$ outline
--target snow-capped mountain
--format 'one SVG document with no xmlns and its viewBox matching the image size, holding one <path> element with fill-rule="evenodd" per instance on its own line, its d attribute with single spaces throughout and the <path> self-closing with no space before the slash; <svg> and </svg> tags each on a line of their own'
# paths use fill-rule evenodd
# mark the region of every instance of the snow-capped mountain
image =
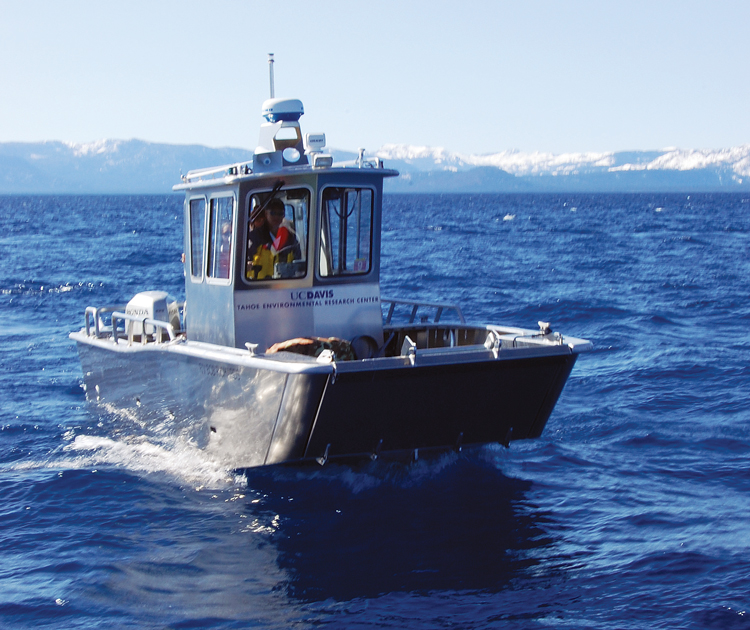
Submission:
<svg viewBox="0 0 750 630">
<path fill-rule="evenodd" d="M 250 159 L 253 153 L 245 149 L 230 148 L 216 149 L 198 145 L 176 145 L 152 143 L 136 140 L 101 140 L 90 143 L 76 143 L 52 141 L 36 143 L 0 143 L 0 193 L 165 193 L 170 191 L 172 186 L 180 181 L 180 174 L 192 169 L 227 164 Z"/>
<path fill-rule="evenodd" d="M 566 175 L 583 173 L 640 170 L 691 170 L 715 167 L 731 169 L 740 178 L 750 177 L 750 144 L 728 149 L 714 150 L 687 150 L 672 148 L 655 151 L 592 153 L 573 153 L 555 154 L 538 152 L 526 153 L 515 150 L 483 155 L 469 155 L 450 152 L 442 148 L 389 144 L 380 148 L 375 154 L 385 160 L 398 160 L 414 166 L 418 170 L 465 170 L 479 166 L 492 166 L 517 176 L 538 175 Z"/>
<path fill-rule="evenodd" d="M 387 165 L 400 170 L 403 174 L 392 188 L 459 188 L 466 174 L 480 168 L 486 176 L 494 175 L 492 168 L 513 176 L 513 179 L 503 178 L 504 187 L 519 190 L 580 190 L 584 191 L 639 190 L 725 190 L 750 189 L 750 144 L 727 149 L 705 150 L 669 148 L 656 151 L 643 151 L 592 153 L 569 153 L 557 154 L 537 152 L 527 153 L 515 150 L 483 155 L 474 155 L 451 152 L 441 148 L 393 144 L 385 145 L 374 154 L 386 161 Z"/>
<path fill-rule="evenodd" d="M 442 148 L 389 144 L 370 154 L 383 158 L 386 167 L 398 170 L 401 176 L 386 180 L 386 190 L 392 192 L 614 192 L 721 191 L 750 190 L 750 144 L 721 150 L 667 149 L 648 151 L 555 154 L 538 152 L 505 151 L 482 155 L 462 154 Z M 0 193 L 167 193 L 187 170 L 249 160 L 253 153 L 248 149 L 150 143 L 138 140 L 101 140 L 82 144 L 52 141 L 36 143 L 0 143 Z M 331 149 L 336 161 L 354 160 L 356 153 Z"/>
</svg>

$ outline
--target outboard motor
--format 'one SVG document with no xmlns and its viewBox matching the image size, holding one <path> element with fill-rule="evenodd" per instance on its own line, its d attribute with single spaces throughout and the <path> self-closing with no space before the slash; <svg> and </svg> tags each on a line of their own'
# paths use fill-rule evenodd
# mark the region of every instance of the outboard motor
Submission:
<svg viewBox="0 0 750 630">
<path fill-rule="evenodd" d="M 128 303 L 125 310 L 126 315 L 134 316 L 142 320 L 146 318 L 170 323 L 176 332 L 180 329 L 179 308 L 177 302 L 171 299 L 166 291 L 147 291 L 136 294 Z M 142 321 L 134 321 L 132 331 L 134 336 L 139 336 L 143 334 L 154 335 L 156 327 L 148 324 L 144 325 Z"/>
</svg>

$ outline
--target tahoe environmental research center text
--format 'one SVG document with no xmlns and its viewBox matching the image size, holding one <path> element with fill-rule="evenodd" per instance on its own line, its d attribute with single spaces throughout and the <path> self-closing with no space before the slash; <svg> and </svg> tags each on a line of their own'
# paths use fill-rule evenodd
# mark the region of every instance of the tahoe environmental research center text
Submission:
<svg viewBox="0 0 750 630">
<path fill-rule="evenodd" d="M 268 302 L 260 304 L 237 304 L 237 310 L 253 310 L 287 308 L 298 308 L 328 306 L 360 304 L 377 303 L 381 299 L 377 296 L 340 298 L 341 299 L 334 298 L 334 290 L 319 290 L 317 291 L 294 291 L 290 293 L 290 301 L 278 302 Z"/>
</svg>

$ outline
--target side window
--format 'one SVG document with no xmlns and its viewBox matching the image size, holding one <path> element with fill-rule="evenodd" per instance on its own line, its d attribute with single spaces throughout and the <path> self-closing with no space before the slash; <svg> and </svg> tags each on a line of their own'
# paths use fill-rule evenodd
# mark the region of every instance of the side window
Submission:
<svg viewBox="0 0 750 630">
<path fill-rule="evenodd" d="M 191 276 L 197 279 L 202 278 L 203 253 L 204 249 L 203 244 L 205 220 L 205 211 L 206 203 L 204 198 L 191 199 L 189 203 L 190 237 L 190 262 Z"/>
<path fill-rule="evenodd" d="M 366 188 L 329 188 L 324 189 L 322 198 L 320 250 L 320 275 L 324 277 L 354 274 L 361 274 L 369 272 L 371 267 L 371 242 L 373 203 L 373 190 Z"/>
<path fill-rule="evenodd" d="M 234 209 L 234 197 L 218 197 L 210 199 L 209 226 L 209 251 L 208 278 L 229 279 L 230 271 L 232 256 L 232 232 Z"/>
<path fill-rule="evenodd" d="M 249 281 L 295 278 L 304 277 L 307 272 L 307 242 L 310 194 L 307 188 L 298 188 L 251 194 L 248 198 L 247 209 L 248 231 L 246 253 L 245 279 Z"/>
</svg>

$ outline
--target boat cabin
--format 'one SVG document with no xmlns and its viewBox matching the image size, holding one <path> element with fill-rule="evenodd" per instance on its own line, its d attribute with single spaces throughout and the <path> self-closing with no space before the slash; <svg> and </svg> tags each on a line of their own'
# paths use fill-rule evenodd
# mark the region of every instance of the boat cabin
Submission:
<svg viewBox="0 0 750 630">
<path fill-rule="evenodd" d="M 397 175 L 396 171 L 384 169 L 379 159 L 364 159 L 363 151 L 353 164 L 333 164 L 332 156 L 324 154 L 324 134 L 301 134 L 299 119 L 305 110 L 297 99 L 270 99 L 263 104 L 264 117 L 258 146 L 249 162 L 189 172 L 174 190 L 185 190 L 185 329 L 189 339 L 262 352 L 275 344 L 300 337 L 335 337 L 352 343 L 358 358 L 364 358 L 383 345 L 383 319 L 380 303 L 380 242 L 383 178 Z"/>
</svg>

